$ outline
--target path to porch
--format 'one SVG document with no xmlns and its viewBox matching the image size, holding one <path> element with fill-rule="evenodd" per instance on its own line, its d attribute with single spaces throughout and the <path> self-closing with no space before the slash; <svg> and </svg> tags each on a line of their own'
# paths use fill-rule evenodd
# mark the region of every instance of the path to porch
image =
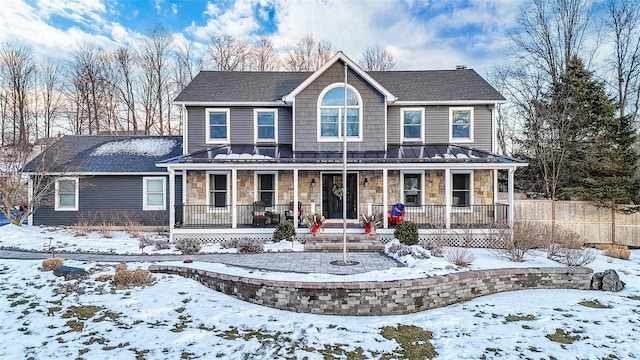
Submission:
<svg viewBox="0 0 640 360">
<path fill-rule="evenodd" d="M 182 261 L 187 258 L 196 261 L 219 263 L 242 267 L 266 270 L 302 273 L 319 273 L 341 275 L 347 275 L 356 274 L 402 266 L 400 263 L 380 253 L 374 252 L 365 252 L 349 253 L 349 260 L 359 263 L 351 266 L 340 266 L 332 265 L 331 261 L 342 260 L 342 253 L 301 252 L 282 252 L 280 253 L 236 254 L 206 254 L 184 255 L 123 255 L 76 253 L 54 253 L 58 257 L 66 259 L 86 261 L 121 262 L 147 262 Z M 0 250 L 0 258 L 11 259 L 43 259 L 51 257 L 51 253 L 31 252 L 7 250 Z"/>
</svg>

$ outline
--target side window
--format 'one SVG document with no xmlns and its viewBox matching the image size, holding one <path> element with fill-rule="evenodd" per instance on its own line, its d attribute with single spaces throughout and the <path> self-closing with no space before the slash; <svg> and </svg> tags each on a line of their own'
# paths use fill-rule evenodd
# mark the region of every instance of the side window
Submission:
<svg viewBox="0 0 640 360">
<path fill-rule="evenodd" d="M 143 180 L 143 210 L 147 211 L 152 210 L 166 210 L 165 195 L 166 183 L 166 179 L 163 177 L 144 177 Z"/>
<path fill-rule="evenodd" d="M 78 178 L 61 178 L 55 181 L 55 211 L 78 211 L 79 189 L 79 182 Z"/>
<path fill-rule="evenodd" d="M 277 109 L 256 109 L 254 111 L 254 115 L 255 129 L 254 127 L 255 141 L 258 142 L 277 142 Z"/>
<path fill-rule="evenodd" d="M 258 200 L 263 201 L 267 207 L 274 206 L 275 204 L 275 174 L 257 174 L 258 181 L 257 186 L 258 196 Z"/>
<path fill-rule="evenodd" d="M 209 183 L 209 206 L 217 208 L 226 208 L 227 204 L 228 184 L 228 175 L 224 174 L 210 174 Z"/>
<path fill-rule="evenodd" d="M 473 131 L 474 113 L 473 108 L 450 108 L 450 141 L 455 142 L 473 142 Z"/>
<path fill-rule="evenodd" d="M 452 173 L 452 205 L 455 207 L 468 207 L 472 205 L 472 186 L 471 182 L 472 174 L 470 173 Z"/>
<path fill-rule="evenodd" d="M 404 204 L 407 206 L 421 206 L 422 192 L 422 174 L 403 174 L 403 190 Z"/>
<path fill-rule="evenodd" d="M 417 141 L 424 142 L 424 109 L 418 108 L 413 109 L 401 109 L 402 133 L 402 141 Z"/>
<path fill-rule="evenodd" d="M 230 141 L 229 137 L 229 123 L 230 109 L 208 109 L 204 112 L 206 113 L 207 134 L 206 143 L 227 143 Z"/>
</svg>

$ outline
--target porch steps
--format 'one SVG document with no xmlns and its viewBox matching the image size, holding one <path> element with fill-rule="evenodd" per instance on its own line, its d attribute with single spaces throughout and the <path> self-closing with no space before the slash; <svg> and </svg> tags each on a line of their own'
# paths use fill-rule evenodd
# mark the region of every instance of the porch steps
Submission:
<svg viewBox="0 0 640 360">
<path fill-rule="evenodd" d="M 328 252 L 340 252 L 344 250 L 343 238 L 343 234 L 333 233 L 323 233 L 315 235 L 306 234 L 304 247 L 305 251 Z M 384 250 L 384 245 L 379 239 L 377 235 L 363 234 L 347 234 L 347 251 L 373 251 L 375 252 Z"/>
</svg>

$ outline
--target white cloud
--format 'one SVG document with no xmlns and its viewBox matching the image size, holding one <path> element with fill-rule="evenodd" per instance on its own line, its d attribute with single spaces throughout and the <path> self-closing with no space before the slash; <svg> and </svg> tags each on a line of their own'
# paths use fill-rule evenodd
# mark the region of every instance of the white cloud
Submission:
<svg viewBox="0 0 640 360">
<path fill-rule="evenodd" d="M 178 14 L 178 6 L 174 3 L 171 4 L 171 9 L 173 13 L 174 14 Z"/>
</svg>

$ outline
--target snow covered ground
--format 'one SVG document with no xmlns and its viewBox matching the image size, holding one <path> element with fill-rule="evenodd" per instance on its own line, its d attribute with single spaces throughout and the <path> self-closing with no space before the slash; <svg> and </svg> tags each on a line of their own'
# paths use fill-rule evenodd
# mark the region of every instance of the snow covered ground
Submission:
<svg viewBox="0 0 640 360">
<path fill-rule="evenodd" d="M 420 358 L 429 344 L 433 345 L 438 359 L 522 358 L 591 359 L 640 359 L 640 250 L 633 250 L 631 260 L 610 259 L 600 254 L 591 266 L 596 272 L 614 268 L 628 287 L 620 293 L 567 290 L 533 290 L 497 294 L 439 309 L 399 316 L 363 317 L 326 316 L 292 313 L 246 303 L 208 289 L 194 281 L 174 276 L 156 275 L 156 282 L 152 286 L 129 289 L 112 289 L 110 282 L 97 281 L 99 276 L 115 272 L 113 263 L 65 261 L 65 265 L 84 267 L 91 273 L 89 279 L 68 281 L 39 270 L 40 261 L 0 260 L 0 331 L 3 345 L 0 349 L 0 359 L 60 359 L 73 358 L 96 359 L 187 359 L 191 358 L 260 359 L 332 359 Z M 0 247 L 48 251 L 51 246 L 57 250 L 126 253 L 155 252 L 152 246 L 141 249 L 139 240 L 119 231 L 107 240 L 95 232 L 78 238 L 70 231 L 8 225 L 0 228 Z M 449 266 L 445 259 L 432 257 L 425 260 L 403 258 L 408 267 L 348 276 L 333 276 L 332 281 L 339 279 L 346 281 L 418 277 L 430 274 L 465 270 Z M 470 249 L 477 257 L 471 269 L 523 266 L 560 266 L 546 258 L 544 252 L 534 252 L 521 265 L 507 261 L 486 250 Z M 328 275 L 256 272 L 217 264 L 195 264 L 218 271 L 273 278 L 295 278 L 301 281 L 324 281 Z M 266 245 L 266 250 L 301 249 L 301 244 L 283 243 Z M 205 252 L 228 251 L 217 246 L 205 246 Z M 147 268 L 151 263 L 129 264 L 129 268 Z M 392 334 L 394 329 L 410 340 Z M 172 248 L 159 253 L 175 252 Z"/>
</svg>

